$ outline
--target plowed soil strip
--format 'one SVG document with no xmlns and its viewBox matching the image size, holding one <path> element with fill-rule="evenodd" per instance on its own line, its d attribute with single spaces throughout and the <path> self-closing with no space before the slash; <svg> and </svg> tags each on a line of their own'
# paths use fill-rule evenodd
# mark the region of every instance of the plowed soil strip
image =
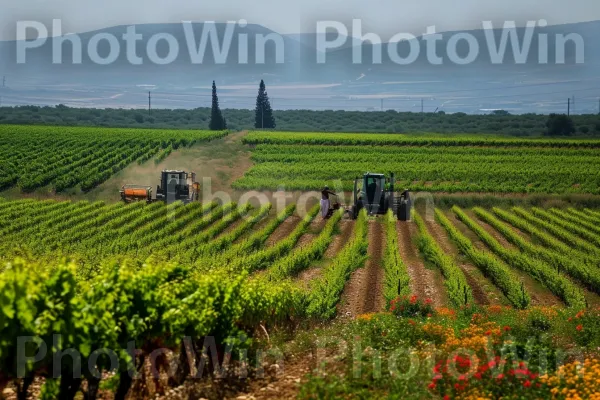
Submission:
<svg viewBox="0 0 600 400">
<path fill-rule="evenodd" d="M 342 249 L 349 240 L 352 235 L 353 229 L 353 223 L 350 221 L 340 221 L 340 233 L 335 236 L 329 246 L 324 255 L 324 259 L 316 263 L 306 270 L 301 272 L 298 277 L 298 281 L 302 283 L 306 289 L 310 289 L 310 282 L 319 277 L 322 271 L 329 263 Z"/>
<path fill-rule="evenodd" d="M 475 214 L 468 212 L 469 216 L 473 219 L 477 221 L 485 230 L 491 234 L 504 245 L 508 243 L 503 235 L 490 225 L 481 220 L 477 218 Z M 574 281 L 574 284 L 578 286 L 582 291 L 589 305 L 594 307 L 600 305 L 600 296 L 595 293 L 591 291 Z M 528 234 L 527 236 L 517 229 L 509 225 L 514 231 L 518 233 L 526 240 L 532 243 L 536 244 L 531 238 Z M 543 247 L 543 244 L 536 243 L 538 245 Z M 535 281 L 535 283 L 539 285 L 539 282 Z M 516 245 L 512 247 L 516 249 Z M 556 300 L 560 302 L 560 299 Z"/>
<path fill-rule="evenodd" d="M 319 234 L 327 222 L 328 221 L 318 216 L 313 219 L 311 223 L 308 227 L 306 233 L 301 236 L 296 244 L 295 248 L 302 248 L 310 244 L 315 237 Z"/>
<path fill-rule="evenodd" d="M 531 305 L 538 306 L 564 305 L 564 303 L 557 297 L 540 283 L 523 271 L 516 269 L 508 265 L 508 268 L 520 279 L 531 298 Z M 492 254 L 501 261 L 503 261 L 485 245 L 472 230 L 459 220 L 456 217 L 450 210 L 447 214 L 448 218 L 452 221 L 459 230 L 472 241 L 474 246 L 478 249 Z M 483 228 L 494 237 L 497 238 L 500 243 L 507 248 L 515 250 L 515 247 L 506 241 L 504 237 L 492 227 L 475 218 L 471 213 L 470 217 L 479 223 L 482 228 Z"/>
<path fill-rule="evenodd" d="M 282 222 L 270 236 L 267 240 L 266 245 L 267 247 L 271 247 L 277 243 L 281 240 L 285 239 L 295 228 L 301 220 L 300 216 L 292 215 Z"/>
<path fill-rule="evenodd" d="M 427 228 L 434 239 L 446 254 L 450 256 L 454 256 L 455 260 L 465 275 L 467 281 L 472 290 L 476 303 L 480 305 L 487 305 L 508 304 L 502 293 L 473 265 L 467 261 L 465 257 L 459 254 L 458 250 L 448 237 L 446 231 L 440 225 L 433 221 L 426 221 Z"/>
<path fill-rule="evenodd" d="M 421 299 L 431 299 L 434 306 L 438 308 L 447 304 L 447 297 L 443 283 L 443 278 L 439 271 L 427 268 L 419 254 L 419 250 L 413 243 L 413 238 L 417 237 L 418 233 L 417 228 L 413 222 L 397 222 L 398 241 L 401 256 L 408 270 L 410 277 L 410 282 L 411 292 L 416 295 Z"/>
<path fill-rule="evenodd" d="M 340 233 L 334 237 L 330 245 L 323 256 L 328 259 L 334 258 L 345 245 L 349 240 L 352 234 L 353 230 L 354 223 L 349 220 L 341 220 L 339 223 L 339 227 Z"/>
<path fill-rule="evenodd" d="M 364 300 L 361 296 L 363 292 L 362 288 L 366 279 L 367 272 L 365 267 L 356 270 L 351 274 L 350 278 L 346 284 L 338 307 L 338 316 L 345 318 L 353 318 L 362 313 L 362 305 L 364 304 Z"/>
<path fill-rule="evenodd" d="M 246 239 L 255 233 L 259 231 L 264 228 L 267 224 L 272 222 L 274 218 L 276 218 L 274 214 L 270 213 L 265 216 L 257 223 L 250 229 L 247 231 L 233 242 L 235 244 L 239 243 Z"/>
<path fill-rule="evenodd" d="M 384 311 L 385 305 L 385 301 L 383 293 L 384 286 L 385 274 L 382 264 L 383 248 L 385 242 L 384 237 L 384 225 L 375 221 L 370 221 L 368 234 L 369 242 L 368 252 L 369 258 L 366 263 L 367 277 L 367 284 L 362 288 L 367 292 L 364 294 L 363 313 L 370 313 Z"/>
<path fill-rule="evenodd" d="M 383 295 L 383 288 L 385 276 L 383 268 L 381 264 L 383 247 L 383 225 L 375 221 L 369 221 L 369 230 L 368 235 L 369 243 L 368 252 L 369 258 L 366 262 L 365 266 L 354 271 L 346 285 L 338 308 L 338 315 L 342 317 L 352 318 L 365 313 L 383 311 L 385 307 L 385 301 Z"/>
<path fill-rule="evenodd" d="M 218 239 L 223 237 L 231 233 L 246 221 L 242 218 L 244 217 L 239 217 L 239 218 L 231 223 L 220 233 L 214 239 Z M 250 216 L 247 217 L 250 218 Z"/>
</svg>

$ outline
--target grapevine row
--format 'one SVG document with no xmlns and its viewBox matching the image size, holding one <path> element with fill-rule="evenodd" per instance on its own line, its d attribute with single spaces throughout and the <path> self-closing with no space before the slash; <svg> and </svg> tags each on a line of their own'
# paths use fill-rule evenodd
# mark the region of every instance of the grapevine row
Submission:
<svg viewBox="0 0 600 400">
<path fill-rule="evenodd" d="M 489 277 L 492 281 L 503 293 L 506 297 L 516 308 L 523 309 L 527 308 L 531 301 L 529 295 L 525 290 L 523 286 L 509 268 L 498 259 L 493 254 L 476 249 L 472 242 L 458 230 L 446 216 L 438 209 L 435 210 L 436 219 L 445 230 L 458 247 L 460 251 L 464 254 L 481 270 L 483 274 Z"/>
<path fill-rule="evenodd" d="M 575 307 L 583 308 L 587 307 L 586 300 L 581 290 L 565 277 L 561 275 L 554 269 L 536 259 L 516 251 L 511 250 L 504 247 L 484 229 L 478 224 L 470 218 L 459 208 L 454 206 L 453 211 L 462 222 L 467 226 L 496 254 L 508 264 L 514 268 L 521 270 L 531 275 L 545 286 L 568 305 Z"/>
<path fill-rule="evenodd" d="M 456 307 L 460 307 L 470 304 L 474 304 L 474 298 L 470 287 L 463 272 L 451 256 L 445 254 L 436 241 L 429 233 L 425 223 L 422 218 L 417 212 L 413 210 L 412 217 L 418 227 L 419 235 L 417 238 L 418 242 L 418 246 L 425 259 L 440 269 L 445 279 L 444 283 L 446 287 L 451 303 Z"/>
</svg>

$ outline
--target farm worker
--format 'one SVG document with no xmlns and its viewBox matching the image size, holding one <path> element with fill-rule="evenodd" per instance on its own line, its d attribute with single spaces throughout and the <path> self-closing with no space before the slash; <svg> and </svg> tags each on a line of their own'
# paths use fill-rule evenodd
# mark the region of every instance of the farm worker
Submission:
<svg viewBox="0 0 600 400">
<path fill-rule="evenodd" d="M 321 214 L 324 219 L 327 215 L 329 210 L 330 204 L 329 195 L 336 195 L 335 193 L 330 191 L 328 186 L 325 186 L 321 193 L 322 193 L 322 198 L 320 204 L 321 210 Z"/>
</svg>

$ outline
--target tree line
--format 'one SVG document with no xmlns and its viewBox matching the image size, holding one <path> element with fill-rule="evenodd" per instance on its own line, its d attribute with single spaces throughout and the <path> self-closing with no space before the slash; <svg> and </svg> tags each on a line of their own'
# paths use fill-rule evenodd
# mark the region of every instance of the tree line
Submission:
<svg viewBox="0 0 600 400">
<path fill-rule="evenodd" d="M 393 110 L 383 111 L 354 111 L 272 110 L 264 82 L 260 83 L 255 110 L 241 109 L 220 109 L 215 84 L 212 108 L 180 109 L 153 109 L 151 116 L 145 110 L 71 108 L 63 105 L 42 107 L 34 106 L 0 107 L 0 124 L 24 124 L 84 126 L 198 129 L 277 129 L 286 131 L 325 132 L 407 133 L 416 132 L 460 133 L 508 135 L 519 137 L 530 136 L 557 136 L 600 137 L 600 115 L 556 115 L 530 114 L 514 115 L 500 111 L 485 115 L 470 115 L 463 113 L 447 114 L 443 112 L 431 113 L 397 112 Z"/>
</svg>

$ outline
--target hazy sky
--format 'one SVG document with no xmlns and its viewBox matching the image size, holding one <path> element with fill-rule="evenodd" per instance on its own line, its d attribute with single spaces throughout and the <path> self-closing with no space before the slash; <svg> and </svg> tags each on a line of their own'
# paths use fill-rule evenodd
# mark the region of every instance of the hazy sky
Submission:
<svg viewBox="0 0 600 400">
<path fill-rule="evenodd" d="M 292 2 L 285 0 L 216 0 L 210 1 L 192 0 L 0 0 L 0 39 L 14 39 L 16 30 L 16 20 L 35 20 L 48 24 L 55 17 L 63 20 L 63 33 L 88 31 L 111 26 L 141 23 L 178 22 L 183 20 L 202 21 L 210 20 L 221 21 L 245 19 L 249 22 L 260 24 L 281 33 L 314 32 L 316 20 L 334 20 L 346 22 L 354 18 L 361 18 L 365 29 L 388 37 L 399 32 L 424 33 L 427 26 L 434 25 L 441 31 L 481 27 L 481 20 L 497 21 L 514 20 L 521 23 L 529 19 L 534 20 L 545 19 L 551 24 L 600 20 L 600 0 L 594 0 L 414 0 L 305 0 Z"/>
</svg>

